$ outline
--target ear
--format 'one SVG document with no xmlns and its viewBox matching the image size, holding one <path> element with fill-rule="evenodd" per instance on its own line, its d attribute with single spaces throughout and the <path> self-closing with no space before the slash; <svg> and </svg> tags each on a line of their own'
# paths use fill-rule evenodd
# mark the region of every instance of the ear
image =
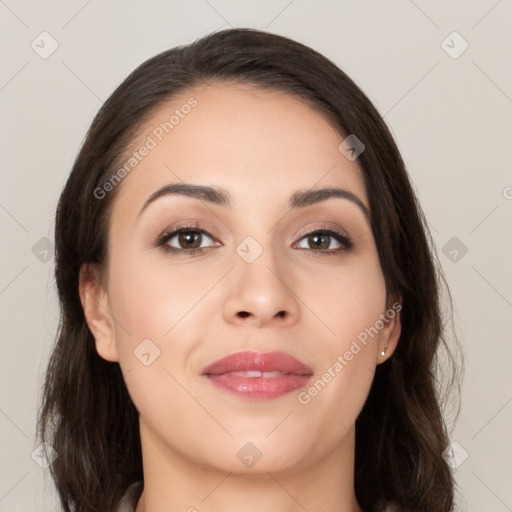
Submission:
<svg viewBox="0 0 512 512">
<path fill-rule="evenodd" d="M 79 293 L 82 306 L 88 326 L 95 340 L 95 344 L 97 352 L 103 359 L 113 362 L 118 361 L 118 353 L 115 338 L 114 322 L 112 316 L 108 298 L 108 294 L 103 285 L 100 269 L 96 264 L 88 263 L 84 263 L 80 269 L 79 280 Z"/>
<path fill-rule="evenodd" d="M 388 306 L 384 315 L 384 326 L 380 333 L 379 337 L 377 363 L 380 364 L 386 361 L 392 355 L 396 348 L 401 334 L 401 320 L 402 298 L 400 297 L 389 306 Z"/>
</svg>

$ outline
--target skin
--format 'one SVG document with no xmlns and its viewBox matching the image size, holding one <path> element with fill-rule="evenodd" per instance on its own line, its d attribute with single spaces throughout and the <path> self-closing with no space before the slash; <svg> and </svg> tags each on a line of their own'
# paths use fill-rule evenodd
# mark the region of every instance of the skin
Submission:
<svg viewBox="0 0 512 512">
<path fill-rule="evenodd" d="M 285 351 L 314 369 L 314 382 L 347 351 L 360 332 L 371 326 L 389 309 L 384 279 L 370 225 L 361 209 L 348 199 L 332 198 L 311 206 L 290 210 L 287 203 L 293 191 L 336 186 L 352 192 L 370 209 L 358 160 L 350 161 L 337 148 L 344 137 L 317 112 L 290 95 L 236 85 L 216 84 L 178 96 L 158 110 L 145 125 L 134 147 L 139 147 L 156 127 L 193 95 L 199 104 L 153 148 L 119 186 L 110 223 L 108 265 L 102 269 L 84 264 L 80 281 L 80 292 L 85 314 L 100 356 L 121 366 L 130 395 L 139 412 L 145 487 L 135 512 L 178 511 L 238 511 L 271 510 L 278 512 L 315 511 L 361 512 L 354 493 L 354 465 L 355 421 L 368 395 L 375 369 L 393 353 L 400 335 L 400 314 L 396 314 L 308 404 L 299 403 L 297 390 L 272 400 L 246 400 L 217 389 L 201 374 L 204 367 L 229 354 L 244 349 Z M 139 212 L 150 195 L 164 185 L 183 182 L 222 187 L 232 195 L 232 208 L 183 196 L 169 195 L 152 202 L 139 217 Z M 155 242 L 164 231 L 197 221 L 212 235 L 201 238 L 203 253 L 188 255 L 176 236 L 168 243 L 183 250 L 181 255 L 167 253 Z M 306 233 L 325 226 L 341 229 L 353 239 L 353 249 L 333 254 L 321 254 L 325 249 L 310 246 Z M 237 246 L 250 235 L 264 250 L 254 262 L 248 264 L 236 251 Z M 148 367 L 133 355 L 138 345 L 149 337 L 161 353 Z M 249 441 L 263 454 L 254 467 L 245 467 L 236 454 Z M 343 247 L 333 238 L 327 238 L 328 249 Z"/>
</svg>

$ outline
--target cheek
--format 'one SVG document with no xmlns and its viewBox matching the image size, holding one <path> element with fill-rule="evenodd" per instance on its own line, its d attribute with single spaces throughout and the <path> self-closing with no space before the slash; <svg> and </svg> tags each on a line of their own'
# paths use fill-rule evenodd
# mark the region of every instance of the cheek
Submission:
<svg viewBox="0 0 512 512">
<path fill-rule="evenodd" d="M 320 451 L 335 444 L 348 433 L 349 429 L 353 426 L 367 399 L 375 374 L 379 332 L 375 326 L 383 312 L 382 307 L 383 294 L 377 293 L 360 294 L 352 301 L 344 301 L 338 312 L 337 320 L 332 322 L 336 335 L 324 336 L 324 344 L 319 344 L 316 357 L 318 370 L 315 380 L 297 396 L 298 402 L 304 407 L 311 422 L 310 429 L 323 433 L 316 447 Z"/>
<path fill-rule="evenodd" d="M 310 311 L 323 322 L 319 324 L 324 340 L 331 340 L 325 347 L 341 350 L 367 328 L 373 326 L 385 309 L 386 297 L 386 289 L 384 277 L 377 256 L 361 258 L 355 256 L 348 262 L 338 267 L 334 265 L 315 273 L 311 272 L 303 279 L 300 292 Z M 304 314 L 309 315 L 308 310 L 304 309 Z"/>
<path fill-rule="evenodd" d="M 118 258 L 117 264 L 111 273 L 111 283 L 112 309 L 115 316 L 115 336 L 121 365 L 129 391 L 140 412 L 160 410 L 159 401 L 174 399 L 184 393 L 177 381 L 183 382 L 183 376 L 189 372 L 194 352 L 204 339 L 211 337 L 210 320 L 218 311 L 220 302 L 213 289 L 224 271 L 220 268 L 213 269 L 206 266 L 200 270 L 189 265 L 172 264 L 164 257 L 150 260 L 143 255 L 133 256 L 134 250 L 130 258 Z"/>
<path fill-rule="evenodd" d="M 169 264 L 163 257 L 162 264 L 148 263 L 146 258 L 132 257 L 118 264 L 112 274 L 112 308 L 114 315 L 123 320 L 132 342 L 149 337 L 160 339 L 164 338 L 182 319 L 187 317 L 201 297 L 213 286 L 218 278 L 216 274 L 206 271 L 202 274 L 196 270 L 192 271 L 190 267 Z M 120 334 L 124 336 L 122 330 Z"/>
<path fill-rule="evenodd" d="M 306 302 L 322 320 L 324 325 L 318 323 L 319 340 L 316 356 L 319 371 L 317 377 L 299 398 L 299 402 L 310 409 L 312 417 L 323 418 L 328 415 L 337 426 L 343 431 L 353 423 L 362 408 L 370 390 L 375 371 L 378 348 L 378 340 L 383 324 L 380 316 L 385 313 L 386 293 L 385 282 L 377 256 L 365 259 L 354 259 L 353 264 L 341 267 L 333 273 L 332 268 L 327 276 L 316 276 L 316 286 L 310 287 L 314 283 L 308 282 L 311 291 Z M 336 430 L 325 429 L 335 435 Z"/>
<path fill-rule="evenodd" d="M 119 361 L 129 393 L 140 414 L 145 418 L 169 424 L 170 420 L 162 410 L 167 409 L 182 408 L 188 403 L 180 384 L 189 353 L 193 349 L 194 339 L 200 331 L 194 318 L 195 304 L 213 283 L 202 283 L 201 279 L 194 279 L 178 267 L 148 265 L 144 257 L 118 258 L 111 274 L 111 305 L 115 320 L 115 337 L 119 353 Z"/>
</svg>

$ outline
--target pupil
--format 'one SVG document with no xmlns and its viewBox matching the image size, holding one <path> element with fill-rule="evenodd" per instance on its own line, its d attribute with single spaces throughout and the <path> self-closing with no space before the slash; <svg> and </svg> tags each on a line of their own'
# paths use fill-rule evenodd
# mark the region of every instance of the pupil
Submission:
<svg viewBox="0 0 512 512">
<path fill-rule="evenodd" d="M 323 248 L 328 248 L 329 244 L 328 237 L 327 235 L 311 235 L 309 239 L 310 241 L 310 247 L 322 247 L 322 242 L 327 242 L 323 244 Z M 312 239 L 313 240 L 314 240 L 313 244 L 311 244 Z"/>
<path fill-rule="evenodd" d="M 200 240 L 201 234 L 197 232 L 189 232 L 185 233 L 181 233 L 179 236 L 179 240 L 180 244 L 185 245 L 191 245 L 191 243 L 196 242 Z M 197 243 L 191 248 L 195 248 L 200 246 L 200 242 L 198 245 Z"/>
</svg>

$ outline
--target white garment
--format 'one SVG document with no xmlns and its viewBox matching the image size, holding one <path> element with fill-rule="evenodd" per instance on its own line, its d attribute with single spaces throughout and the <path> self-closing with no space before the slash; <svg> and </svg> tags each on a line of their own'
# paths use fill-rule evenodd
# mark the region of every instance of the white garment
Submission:
<svg viewBox="0 0 512 512">
<path fill-rule="evenodd" d="M 130 485 L 127 489 L 125 493 L 117 505 L 116 512 L 134 512 L 139 498 L 140 498 L 141 492 L 142 482 L 138 481 Z"/>
</svg>

